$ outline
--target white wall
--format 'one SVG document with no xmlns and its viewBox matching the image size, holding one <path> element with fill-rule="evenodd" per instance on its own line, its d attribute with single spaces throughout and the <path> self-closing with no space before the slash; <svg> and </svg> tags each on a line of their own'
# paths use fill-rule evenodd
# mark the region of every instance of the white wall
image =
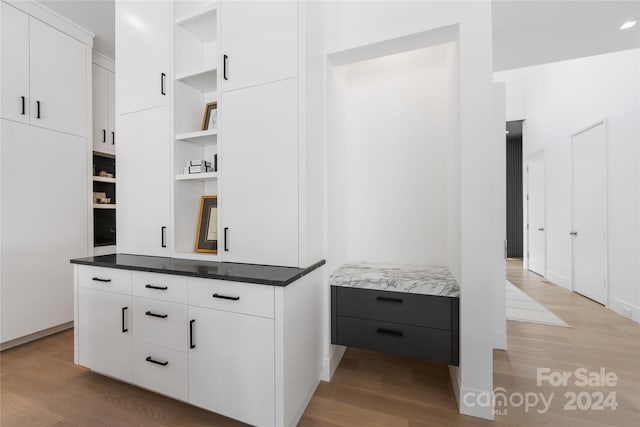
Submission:
<svg viewBox="0 0 640 427">
<path fill-rule="evenodd" d="M 609 281 L 610 307 L 620 313 L 624 307 L 632 308 L 635 320 L 640 320 L 640 275 L 638 269 L 640 254 L 640 212 L 638 204 L 640 199 L 640 128 L 640 49 L 631 50 L 497 73 L 494 79 L 507 82 L 507 91 L 525 92 L 523 96 L 508 96 L 507 112 L 523 111 L 523 157 L 541 151 L 545 152 L 546 188 L 547 278 L 561 286 L 571 287 L 571 242 L 569 234 L 571 227 L 570 171 L 571 153 L 570 148 L 571 134 L 605 117 L 608 121 L 608 149 Z"/>
<path fill-rule="evenodd" d="M 429 32 L 437 32 L 447 28 L 456 34 L 454 38 L 446 41 L 458 41 L 459 130 L 459 166 L 460 173 L 459 194 L 460 217 L 459 228 L 459 248 L 449 248 L 449 254 L 459 254 L 459 269 L 451 268 L 461 285 L 460 316 L 461 328 L 459 384 L 453 386 L 459 397 L 493 390 L 493 332 L 491 315 L 493 295 L 492 279 L 496 276 L 496 259 L 502 258 L 503 240 L 488 226 L 495 211 L 493 177 L 488 165 L 492 165 L 496 157 L 496 145 L 492 144 L 493 120 L 492 56 L 491 45 L 491 3 L 487 1 L 449 2 L 416 1 L 412 2 L 377 1 L 344 1 L 328 3 L 326 7 L 326 47 L 329 54 L 338 55 L 379 43 Z M 493 419 L 493 407 L 468 406 L 461 398 L 460 412 Z M 334 78 L 336 73 L 328 70 L 328 79 Z M 330 124 L 327 132 L 333 132 L 334 124 Z"/>
</svg>

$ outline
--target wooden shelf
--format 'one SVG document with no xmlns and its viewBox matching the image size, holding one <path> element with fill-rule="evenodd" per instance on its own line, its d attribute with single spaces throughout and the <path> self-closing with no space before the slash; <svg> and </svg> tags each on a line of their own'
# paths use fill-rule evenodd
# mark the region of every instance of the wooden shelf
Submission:
<svg viewBox="0 0 640 427">
<path fill-rule="evenodd" d="M 217 142 L 217 128 L 212 130 L 199 131 L 176 134 L 176 140 L 191 142 L 196 143 L 203 145 L 215 145 Z"/>
<path fill-rule="evenodd" d="M 93 181 L 95 182 L 114 183 L 117 181 L 115 180 L 117 179 L 113 178 L 98 176 L 93 176 Z"/>
<path fill-rule="evenodd" d="M 182 174 L 176 175 L 176 180 L 180 181 L 193 180 L 202 180 L 217 179 L 218 175 L 218 172 L 205 172 L 207 173 L 187 174 Z"/>
<path fill-rule="evenodd" d="M 216 41 L 217 37 L 217 5 L 213 5 L 203 10 L 177 19 L 176 23 L 204 43 L 210 43 Z"/>
<path fill-rule="evenodd" d="M 190 72 L 182 73 L 176 75 L 176 80 L 180 81 L 197 89 L 202 92 L 211 92 L 216 91 L 217 83 L 217 79 L 216 75 L 217 71 L 216 67 L 210 67 Z"/>
<path fill-rule="evenodd" d="M 93 206 L 94 209 L 116 209 L 116 204 L 102 204 L 94 203 Z"/>
</svg>

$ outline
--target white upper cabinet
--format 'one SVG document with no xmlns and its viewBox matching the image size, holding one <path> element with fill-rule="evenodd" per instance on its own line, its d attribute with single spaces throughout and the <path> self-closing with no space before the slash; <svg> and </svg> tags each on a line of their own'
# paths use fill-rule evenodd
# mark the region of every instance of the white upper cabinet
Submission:
<svg viewBox="0 0 640 427">
<path fill-rule="evenodd" d="M 107 74 L 107 91 L 106 93 L 107 97 L 106 101 L 107 107 L 107 128 L 109 132 L 107 136 L 107 140 L 111 147 L 111 151 L 115 152 L 116 139 L 115 128 L 115 75 L 112 71 Z"/>
<path fill-rule="evenodd" d="M 221 120 L 224 124 L 221 171 L 224 182 L 222 202 L 223 234 L 223 261 L 288 266 L 298 266 L 298 159 L 297 80 L 296 78 L 229 92 L 223 94 L 221 100 Z"/>
<path fill-rule="evenodd" d="M 115 100 L 114 73 L 107 69 L 97 64 L 93 64 L 93 144 L 94 150 L 110 153 L 115 153 Z"/>
<path fill-rule="evenodd" d="M 2 68 L 0 86 L 1 90 L 0 99 L 0 116 L 4 118 L 29 124 L 29 19 L 28 15 L 1 1 L 1 17 L 0 36 L 1 44 L 0 51 Z"/>
<path fill-rule="evenodd" d="M 116 6 L 116 66 L 117 114 L 124 114 L 170 104 L 169 95 L 171 62 L 172 18 L 173 1 L 117 1 Z"/>
<path fill-rule="evenodd" d="M 170 110 L 167 106 L 119 116 L 118 129 L 118 155 L 116 159 L 116 168 L 118 175 L 118 184 L 116 217 L 118 234 L 117 251 L 123 253 L 157 256 L 170 256 L 168 240 L 169 235 L 171 180 L 170 182 L 171 160 Z"/>
<path fill-rule="evenodd" d="M 221 62 L 223 70 L 222 90 L 226 91 L 289 78 L 297 76 L 298 22 L 298 1 L 221 1 Z"/>
<path fill-rule="evenodd" d="M 90 107 L 87 103 L 87 46 L 50 26 L 34 18 L 30 18 L 30 72 L 31 124 L 50 129 L 81 136 L 86 136 L 87 130 L 87 113 Z"/>
</svg>

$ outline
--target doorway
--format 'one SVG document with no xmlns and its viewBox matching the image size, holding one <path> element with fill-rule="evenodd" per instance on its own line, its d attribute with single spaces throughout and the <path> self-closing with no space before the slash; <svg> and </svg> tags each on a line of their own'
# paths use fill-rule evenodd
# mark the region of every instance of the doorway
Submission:
<svg viewBox="0 0 640 427">
<path fill-rule="evenodd" d="M 523 121 L 510 121 L 506 123 L 507 134 L 506 135 L 506 222 L 507 258 L 523 258 L 523 176 L 522 171 L 523 167 L 522 148 L 522 127 Z"/>
<path fill-rule="evenodd" d="M 545 170 L 544 153 L 539 153 L 529 157 L 527 164 L 527 214 L 528 221 L 527 225 L 528 257 L 528 269 L 533 272 L 546 277 L 546 244 L 545 221 Z"/>
<path fill-rule="evenodd" d="M 606 121 L 603 120 L 573 135 L 571 144 L 572 154 L 572 229 L 570 233 L 572 240 L 572 285 L 574 291 L 602 304 L 606 304 L 607 296 L 607 138 Z"/>
</svg>

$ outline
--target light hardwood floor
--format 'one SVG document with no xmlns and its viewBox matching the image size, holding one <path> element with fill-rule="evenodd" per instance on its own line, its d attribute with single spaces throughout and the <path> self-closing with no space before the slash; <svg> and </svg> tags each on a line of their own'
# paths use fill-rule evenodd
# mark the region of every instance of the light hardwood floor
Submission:
<svg viewBox="0 0 640 427">
<path fill-rule="evenodd" d="M 522 408 L 507 407 L 508 414 L 497 416 L 495 423 L 458 415 L 447 367 L 354 349 L 348 349 L 331 383 L 321 383 L 301 421 L 300 426 L 402 426 L 406 427 L 472 425 L 527 426 L 640 426 L 640 325 L 622 317 L 585 298 L 548 283 L 535 274 L 523 271 L 518 261 L 508 261 L 508 279 L 570 324 L 573 328 L 567 328 L 509 321 L 507 326 L 509 351 L 494 351 L 494 386 L 506 388 L 507 392 L 555 394 L 550 410 L 542 415 L 533 408 L 527 412 Z M 99 375 L 73 364 L 73 333 L 68 331 L 0 353 L 0 423 L 1 427 L 28 426 L 231 426 L 239 423 L 211 413 Z M 618 374 L 618 384 L 615 388 L 537 387 L 536 368 L 546 368 L 570 372 L 582 367 L 593 371 L 603 367 Z M 616 391 L 619 407 L 614 411 L 563 411 L 566 390 L 583 391 Z"/>
</svg>

